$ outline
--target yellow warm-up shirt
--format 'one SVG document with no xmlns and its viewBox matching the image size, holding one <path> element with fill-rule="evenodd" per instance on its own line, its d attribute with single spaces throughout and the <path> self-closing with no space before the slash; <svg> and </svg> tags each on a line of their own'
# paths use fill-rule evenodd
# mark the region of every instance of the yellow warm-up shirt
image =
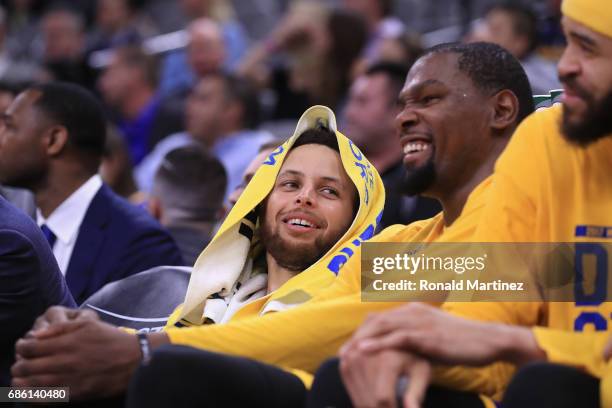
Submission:
<svg viewBox="0 0 612 408">
<path fill-rule="evenodd" d="M 604 253 L 612 239 L 612 134 L 584 148 L 571 144 L 558 131 L 563 107 L 555 106 L 535 113 L 522 123 L 496 164 L 488 201 L 474 240 L 482 242 L 578 242 L 576 247 L 596 256 L 601 262 L 597 274 L 604 274 L 609 280 L 612 255 Z M 605 369 L 602 352 L 611 324 L 612 303 L 606 301 L 606 293 L 599 290 L 597 295 L 589 293 L 576 296 L 575 302 L 455 303 L 444 304 L 444 309 L 464 317 L 535 327 L 533 331 L 539 345 L 546 353 L 549 361 L 583 368 L 595 376 L 602 376 Z M 462 388 L 495 396 L 504 388 L 511 372 L 501 363 L 488 368 L 465 370 Z M 455 384 L 461 375 L 454 369 Z"/>
<path fill-rule="evenodd" d="M 337 279 L 308 302 L 293 309 L 259 316 L 258 311 L 247 306 L 227 324 L 180 328 L 171 328 L 166 331 L 172 344 L 181 344 L 209 350 L 252 358 L 289 369 L 302 370 L 313 373 L 323 361 L 335 355 L 341 346 L 370 313 L 397 307 L 401 303 L 385 302 L 361 302 L 360 266 L 360 253 L 356 253 L 341 270 Z M 463 241 L 474 234 L 489 185 L 488 179 L 477 187 L 469 197 L 459 218 L 449 227 L 445 228 L 442 213 L 428 220 L 416 222 L 406 226 L 391 226 L 373 238 L 373 242 L 430 242 L 438 239 L 442 234 L 452 240 Z"/>
</svg>

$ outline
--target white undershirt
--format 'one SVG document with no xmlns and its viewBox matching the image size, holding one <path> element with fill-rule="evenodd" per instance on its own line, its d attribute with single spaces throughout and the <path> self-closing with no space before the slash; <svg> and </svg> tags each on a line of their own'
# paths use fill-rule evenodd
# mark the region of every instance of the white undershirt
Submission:
<svg viewBox="0 0 612 408">
<path fill-rule="evenodd" d="M 54 233 L 57 238 L 53 248 L 53 253 L 57 261 L 60 270 L 65 276 L 77 238 L 80 226 L 93 199 L 103 184 L 100 176 L 96 174 L 92 177 L 74 192 L 51 213 L 49 217 L 45 219 L 39 209 L 37 209 L 37 223 L 40 227 L 44 224 Z"/>
</svg>

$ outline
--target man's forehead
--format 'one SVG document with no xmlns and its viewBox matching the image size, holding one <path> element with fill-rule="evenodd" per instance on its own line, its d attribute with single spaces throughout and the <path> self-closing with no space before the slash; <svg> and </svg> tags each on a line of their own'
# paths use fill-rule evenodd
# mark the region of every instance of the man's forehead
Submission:
<svg viewBox="0 0 612 408">
<path fill-rule="evenodd" d="M 362 95 L 377 94 L 384 93 L 387 89 L 388 85 L 388 77 L 381 73 L 377 73 L 370 75 L 362 75 L 356 79 L 351 87 L 351 93 L 354 95 Z"/>
<path fill-rule="evenodd" d="M 460 70 L 457 63 L 458 54 L 451 52 L 443 52 L 427 55 L 418 60 L 410 70 L 403 88 L 402 93 L 418 88 L 419 89 L 428 85 L 443 85 L 449 87 L 453 87 L 471 84 L 470 78 Z"/>
<path fill-rule="evenodd" d="M 340 180 L 345 177 L 348 178 L 342 164 L 341 158 L 339 153 L 327 146 L 319 144 L 302 145 L 290 150 L 287 155 L 280 170 L 280 174 L 286 173 L 306 175 L 311 175 L 316 177 L 329 178 Z M 321 161 L 315 165 L 308 161 L 313 159 L 312 154 L 315 154 Z M 304 156 L 308 154 L 312 156 L 309 158 Z"/>
<path fill-rule="evenodd" d="M 437 53 L 424 56 L 417 61 L 410 70 L 407 76 L 406 85 L 413 84 L 430 80 L 436 80 L 440 82 L 446 82 L 445 79 L 459 70 L 456 63 L 457 55 L 456 53 Z"/>
<path fill-rule="evenodd" d="M 593 30 L 585 25 L 567 16 L 563 16 L 561 22 L 563 28 L 566 36 L 567 37 L 577 36 L 599 45 L 608 47 L 612 47 L 612 38 Z"/>
</svg>

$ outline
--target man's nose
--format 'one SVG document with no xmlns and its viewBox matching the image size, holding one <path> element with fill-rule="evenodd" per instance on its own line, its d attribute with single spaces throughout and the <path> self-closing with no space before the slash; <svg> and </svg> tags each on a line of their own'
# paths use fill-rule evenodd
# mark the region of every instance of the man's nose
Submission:
<svg viewBox="0 0 612 408">
<path fill-rule="evenodd" d="M 314 205 L 315 202 L 315 198 L 314 189 L 310 187 L 305 187 L 301 189 L 300 190 L 297 195 L 295 200 L 296 204 L 310 206 Z"/>
<path fill-rule="evenodd" d="M 563 80 L 567 80 L 570 78 L 575 78 L 580 72 L 581 68 L 579 58 L 577 58 L 576 53 L 570 45 L 564 51 L 559 61 L 557 66 L 559 79 L 563 81 Z"/>
<path fill-rule="evenodd" d="M 395 126 L 397 131 L 401 133 L 403 131 L 407 130 L 418 123 L 418 117 L 415 111 L 410 107 L 404 107 L 398 114 L 395 119 Z"/>
</svg>

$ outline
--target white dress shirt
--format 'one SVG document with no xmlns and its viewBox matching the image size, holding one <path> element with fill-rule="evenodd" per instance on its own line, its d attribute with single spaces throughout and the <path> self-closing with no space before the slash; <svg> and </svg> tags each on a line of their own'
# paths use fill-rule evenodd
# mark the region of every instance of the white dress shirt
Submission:
<svg viewBox="0 0 612 408">
<path fill-rule="evenodd" d="M 45 219 L 39 209 L 37 209 L 37 223 L 39 226 L 45 225 L 54 233 L 57 238 L 53 248 L 53 253 L 57 261 L 60 270 L 65 276 L 77 238 L 80 226 L 93 199 L 103 184 L 101 177 L 97 174 L 92 177 L 74 192 L 51 213 L 49 217 Z"/>
</svg>

